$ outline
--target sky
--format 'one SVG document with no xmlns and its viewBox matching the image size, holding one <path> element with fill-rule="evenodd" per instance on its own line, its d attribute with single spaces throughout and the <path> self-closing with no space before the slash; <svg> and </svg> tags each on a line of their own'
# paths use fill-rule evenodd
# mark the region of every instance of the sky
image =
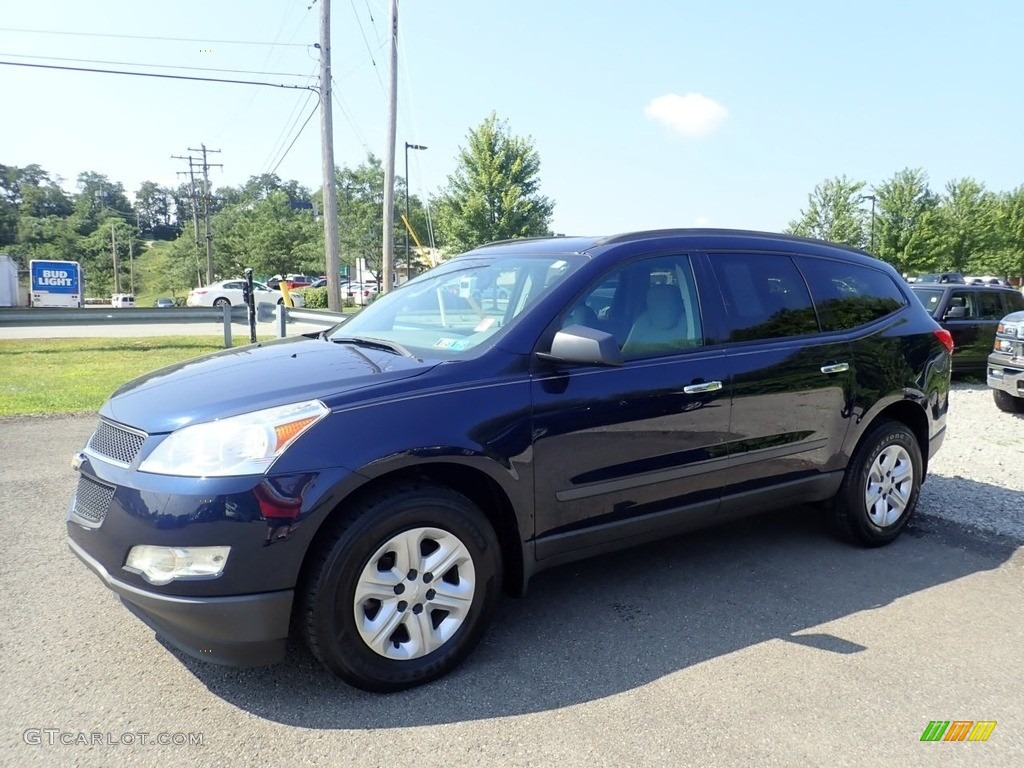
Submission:
<svg viewBox="0 0 1024 768">
<path fill-rule="evenodd" d="M 924 169 L 937 192 L 951 180 L 969 175 L 997 192 L 1024 185 L 1023 3 L 1012 0 L 863 0 L 857 3 L 794 0 L 690 2 L 686 0 L 405 0 L 399 4 L 397 174 L 404 175 L 404 142 L 428 147 L 408 154 L 411 192 L 428 197 L 443 189 L 469 133 L 494 111 L 514 135 L 530 137 L 541 159 L 541 191 L 555 202 L 552 231 L 576 235 L 602 235 L 641 229 L 707 226 L 779 231 L 799 215 L 815 185 L 837 175 L 878 185 L 904 167 Z M 177 185 L 188 163 L 171 158 L 204 144 L 211 150 L 213 186 L 237 185 L 268 171 L 316 190 L 321 183 L 320 128 L 315 95 L 299 87 L 316 83 L 319 4 L 314 0 L 178 0 L 168 3 L 115 0 L 0 0 L 0 61 L 255 80 L 292 86 L 277 88 L 0 66 L 0 165 L 40 165 L 71 190 L 80 171 L 101 172 L 131 193 L 145 180 Z M 350 167 L 386 154 L 389 0 L 334 0 L 331 5 L 335 164 Z"/>
</svg>

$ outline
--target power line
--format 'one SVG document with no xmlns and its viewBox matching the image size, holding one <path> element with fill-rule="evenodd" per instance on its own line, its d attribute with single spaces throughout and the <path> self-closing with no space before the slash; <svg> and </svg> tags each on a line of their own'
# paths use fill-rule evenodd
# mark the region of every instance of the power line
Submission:
<svg viewBox="0 0 1024 768">
<path fill-rule="evenodd" d="M 382 88 L 384 87 L 382 79 L 371 49 L 360 19 L 358 11 L 356 10 L 354 0 L 350 0 L 351 5 L 363 40 L 368 52 L 376 74 Z"/>
<path fill-rule="evenodd" d="M 293 47 L 309 47 L 305 43 L 271 43 L 259 41 L 205 39 L 134 35 L 105 33 L 46 30 L 11 28 L 0 28 L 0 32 L 7 32 L 56 35 L 112 38 L 163 41 L 248 45 L 270 46 L 275 45 L 285 45 Z"/>
<path fill-rule="evenodd" d="M 332 77 L 332 84 L 335 86 L 331 90 L 334 101 L 346 119 L 356 136 L 367 152 L 369 152 L 369 148 L 365 138 L 340 100 L 337 95 L 337 81 Z"/>
<path fill-rule="evenodd" d="M 269 169 L 274 159 L 282 149 L 286 141 L 288 136 L 295 128 L 301 118 L 301 113 L 309 103 L 315 92 L 309 92 L 302 102 L 297 101 L 288 116 L 284 125 L 272 144 L 272 148 L 262 165 L 265 169 Z"/>
<path fill-rule="evenodd" d="M 312 118 L 318 111 L 320 104 L 318 99 L 318 103 L 310 113 L 289 145 L 270 173 L 274 174 L 278 168 L 283 162 Z"/>
<path fill-rule="evenodd" d="M 309 86 L 281 84 L 266 82 L 190 76 L 102 69 L 26 63 L 20 62 L 0 61 L 0 65 L 5 65 L 32 68 L 112 74 L 192 81 L 255 85 L 291 89 L 316 90 Z"/>
<path fill-rule="evenodd" d="M 85 59 L 45 56 L 29 54 L 0 53 L 0 56 L 6 56 L 14 58 L 31 59 L 37 59 L 49 61 L 61 61 L 83 63 L 118 65 L 137 66 L 153 68 L 188 70 L 195 71 L 222 72 L 240 74 L 251 74 L 271 76 L 307 77 L 300 73 L 274 72 L 228 69 L 145 63 L 141 62 L 135 62 Z"/>
</svg>

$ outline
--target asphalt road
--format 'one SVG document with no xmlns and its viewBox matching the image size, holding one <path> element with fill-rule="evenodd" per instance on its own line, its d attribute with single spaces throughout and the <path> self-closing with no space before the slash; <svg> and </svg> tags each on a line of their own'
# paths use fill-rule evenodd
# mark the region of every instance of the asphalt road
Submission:
<svg viewBox="0 0 1024 768">
<path fill-rule="evenodd" d="M 1021 540 L 944 519 L 932 496 L 923 493 L 920 518 L 894 546 L 863 551 L 835 542 L 807 509 L 772 515 L 551 571 L 536 578 L 526 599 L 505 601 L 483 645 L 458 672 L 434 684 L 389 697 L 362 693 L 330 679 L 300 646 L 276 668 L 231 670 L 180 657 L 157 642 L 65 548 L 64 515 L 76 481 L 68 461 L 95 425 L 92 417 L 0 419 L 0 606 L 0 766 L 282 766 L 840 766 L 1020 766 L 1024 764 L 1024 557 Z M 985 743 L 921 743 L 920 736 L 931 720 L 994 720 L 999 724 Z M 202 745 L 154 745 L 159 734 L 201 734 Z M 1019 494 L 1020 485 L 995 490 Z"/>
</svg>

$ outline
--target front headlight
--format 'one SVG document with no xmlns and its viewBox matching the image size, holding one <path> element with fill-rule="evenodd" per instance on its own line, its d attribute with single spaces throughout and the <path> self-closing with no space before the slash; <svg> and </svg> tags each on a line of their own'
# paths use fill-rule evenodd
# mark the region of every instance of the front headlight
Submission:
<svg viewBox="0 0 1024 768">
<path fill-rule="evenodd" d="M 139 467 L 140 471 L 161 474 L 199 477 L 252 475 L 263 474 L 296 438 L 329 413 L 329 409 L 317 399 L 300 403 L 277 407 L 182 428 L 168 436 Z"/>
</svg>

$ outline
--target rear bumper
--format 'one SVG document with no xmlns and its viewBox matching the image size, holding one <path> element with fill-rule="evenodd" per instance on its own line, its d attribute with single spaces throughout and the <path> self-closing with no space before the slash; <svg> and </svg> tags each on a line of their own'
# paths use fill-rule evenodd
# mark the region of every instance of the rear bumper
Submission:
<svg viewBox="0 0 1024 768">
<path fill-rule="evenodd" d="M 987 374 L 987 383 L 990 388 L 997 389 L 1016 397 L 1024 397 L 1024 366 L 1009 360 L 1007 355 L 992 355 L 988 357 Z"/>
<path fill-rule="evenodd" d="M 294 593 L 288 590 L 260 594 L 223 597 L 184 597 L 163 595 L 138 588 L 115 579 L 106 569 L 69 537 L 68 546 L 132 612 L 172 646 L 200 660 L 231 666 L 261 666 L 276 663 L 284 657 Z"/>
</svg>

